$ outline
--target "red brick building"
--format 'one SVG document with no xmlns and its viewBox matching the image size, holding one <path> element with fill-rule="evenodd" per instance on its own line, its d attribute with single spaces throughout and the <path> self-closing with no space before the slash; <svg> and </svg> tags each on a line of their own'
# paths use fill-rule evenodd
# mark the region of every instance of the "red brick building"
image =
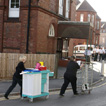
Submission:
<svg viewBox="0 0 106 106">
<path fill-rule="evenodd" d="M 76 0 L 5 0 L 0 0 L 0 52 L 9 53 L 26 53 L 26 51 L 29 53 L 56 53 L 58 47 L 57 45 L 59 40 L 58 39 L 57 30 L 58 26 L 58 22 L 59 20 L 66 21 L 70 20 L 73 21 L 75 20 L 76 4 Z M 29 23 L 29 25 L 28 24 L 28 11 L 30 12 Z M 28 30 L 29 32 L 29 37 L 27 37 L 28 33 Z M 27 48 L 28 45 L 28 50 L 26 50 Z M 30 3 L 29 1 L 30 1 L 32 2 Z M 28 28 L 28 26 L 29 27 L 29 31 Z"/>
<path fill-rule="evenodd" d="M 97 13 L 93 8 L 87 1 L 88 0 L 84 0 L 83 2 L 78 4 L 77 6 L 76 13 L 76 21 L 85 22 L 90 22 L 92 27 L 92 32 L 89 37 L 89 42 L 88 43 L 90 44 L 99 45 L 100 30 L 100 28 L 101 24 L 100 26 L 101 20 L 100 18 L 97 14 Z M 84 40 L 75 39 L 74 41 L 74 45 L 83 44 L 87 44 L 87 42 L 88 41 Z"/>
</svg>

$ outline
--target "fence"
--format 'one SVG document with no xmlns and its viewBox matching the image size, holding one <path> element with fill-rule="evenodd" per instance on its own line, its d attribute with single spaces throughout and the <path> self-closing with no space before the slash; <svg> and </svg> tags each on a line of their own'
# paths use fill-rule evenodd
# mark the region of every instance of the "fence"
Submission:
<svg viewBox="0 0 106 106">
<path fill-rule="evenodd" d="M 19 56 L 23 54 L 11 53 L 0 53 L 0 79 L 11 79 L 13 75 L 13 74 L 15 71 L 15 69 L 19 61 Z M 48 69 L 52 72 L 55 72 L 56 59 L 56 55 L 54 54 L 25 54 L 23 55 L 27 56 L 27 62 L 25 63 L 25 67 L 28 68 L 34 68 L 37 62 L 42 61 L 44 62 L 44 64 L 47 68 Z"/>
</svg>

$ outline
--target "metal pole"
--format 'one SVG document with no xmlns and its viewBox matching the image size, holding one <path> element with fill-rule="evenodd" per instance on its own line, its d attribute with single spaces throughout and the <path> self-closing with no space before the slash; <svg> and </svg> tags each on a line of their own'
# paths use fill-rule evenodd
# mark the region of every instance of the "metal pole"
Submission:
<svg viewBox="0 0 106 106">
<path fill-rule="evenodd" d="M 87 40 L 87 44 L 86 55 L 89 53 L 87 53 L 88 51 L 88 38 Z M 87 55 L 86 57 L 86 64 L 87 62 Z"/>
<path fill-rule="evenodd" d="M 29 41 L 29 36 L 30 24 L 30 12 L 31 4 L 31 0 L 29 0 L 28 9 L 28 18 L 27 31 L 27 36 L 26 49 L 26 53 L 28 53 Z"/>
<path fill-rule="evenodd" d="M 87 85 L 88 81 L 88 66 L 89 68 L 87 60 L 87 56 L 86 56 L 86 60 L 85 69 L 85 78 L 86 78 L 85 82 Z M 87 41 L 87 46 L 86 55 L 89 53 L 87 53 L 88 51 L 88 38 Z"/>
<path fill-rule="evenodd" d="M 101 67 L 101 75 L 105 76 L 104 75 L 104 60 L 102 60 Z"/>
<path fill-rule="evenodd" d="M 88 64 L 86 64 L 85 67 L 85 84 L 89 83 L 88 82 Z"/>
</svg>

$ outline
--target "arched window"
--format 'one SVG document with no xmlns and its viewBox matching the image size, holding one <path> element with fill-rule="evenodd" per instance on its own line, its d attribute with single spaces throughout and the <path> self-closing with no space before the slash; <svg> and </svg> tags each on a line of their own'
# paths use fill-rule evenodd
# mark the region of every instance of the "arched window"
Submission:
<svg viewBox="0 0 106 106">
<path fill-rule="evenodd" d="M 19 10 L 20 4 L 20 0 L 9 0 L 9 17 L 16 18 L 20 17 L 19 16 Z"/>
<path fill-rule="evenodd" d="M 54 37 L 55 35 L 55 30 L 53 25 L 52 23 L 49 29 L 49 35 L 50 37 Z"/>
</svg>

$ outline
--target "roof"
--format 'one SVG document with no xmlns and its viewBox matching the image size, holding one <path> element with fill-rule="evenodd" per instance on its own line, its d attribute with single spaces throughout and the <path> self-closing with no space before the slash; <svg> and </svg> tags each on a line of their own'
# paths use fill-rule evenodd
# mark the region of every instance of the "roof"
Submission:
<svg viewBox="0 0 106 106">
<path fill-rule="evenodd" d="M 85 11 L 96 12 L 93 8 L 87 1 L 88 0 L 84 0 L 83 2 L 78 5 L 77 10 L 78 11 Z"/>
<path fill-rule="evenodd" d="M 101 20 L 101 18 L 97 15 L 96 14 L 96 19 Z"/>
<path fill-rule="evenodd" d="M 58 24 L 58 37 L 66 38 L 70 38 L 83 39 L 88 39 L 89 38 L 90 28 L 90 23 L 88 22 L 79 22 L 65 21 L 59 21 Z"/>
<path fill-rule="evenodd" d="M 76 0 L 76 5 L 77 5 L 81 2 L 79 0 Z"/>
</svg>

